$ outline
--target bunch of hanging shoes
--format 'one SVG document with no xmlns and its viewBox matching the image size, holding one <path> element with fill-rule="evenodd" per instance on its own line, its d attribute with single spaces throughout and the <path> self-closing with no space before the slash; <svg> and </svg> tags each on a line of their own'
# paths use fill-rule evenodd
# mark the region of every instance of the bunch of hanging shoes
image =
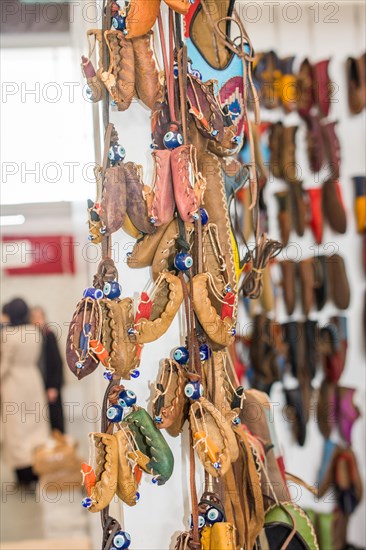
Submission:
<svg viewBox="0 0 366 550">
<path fill-rule="evenodd" d="M 282 275 L 282 283 L 283 295 L 286 311 L 288 315 L 293 315 L 297 302 L 301 300 L 302 310 L 306 317 L 315 306 L 318 311 L 323 309 L 328 300 L 332 301 L 337 308 L 343 310 L 348 309 L 350 302 L 350 288 L 345 263 L 342 257 L 338 254 L 334 254 L 329 256 L 320 255 L 296 262 L 292 260 L 285 260 L 278 262 Z"/>
<path fill-rule="evenodd" d="M 329 64 L 330 60 L 326 59 L 313 64 L 307 59 L 302 62 L 297 73 L 294 68 L 295 56 L 289 56 L 281 60 L 273 50 L 268 52 L 257 54 L 254 64 L 254 80 L 259 93 L 261 105 L 267 109 L 274 109 L 280 107 L 287 113 L 297 110 L 301 117 L 310 112 L 311 108 L 316 106 L 322 118 L 328 116 L 331 103 L 332 85 L 329 75 Z"/>
</svg>

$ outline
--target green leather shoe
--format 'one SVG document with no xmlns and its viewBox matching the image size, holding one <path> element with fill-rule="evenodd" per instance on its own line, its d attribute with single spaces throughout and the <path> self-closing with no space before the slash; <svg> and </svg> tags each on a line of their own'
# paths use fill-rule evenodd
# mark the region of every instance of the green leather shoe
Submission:
<svg viewBox="0 0 366 550">
<path fill-rule="evenodd" d="M 156 428 L 152 419 L 145 409 L 136 406 L 133 412 L 127 415 L 124 420 L 129 426 L 135 438 L 139 451 L 148 457 L 149 461 L 144 465 L 143 469 L 153 475 L 158 485 L 163 485 L 172 475 L 174 464 L 174 457 L 160 430 Z"/>
<path fill-rule="evenodd" d="M 289 502 L 284 502 L 279 505 L 273 505 L 266 511 L 264 526 L 266 536 L 271 550 L 280 550 L 286 542 L 287 543 L 286 550 L 319 550 L 317 539 L 313 525 L 308 515 L 299 507 L 293 503 Z"/>
</svg>

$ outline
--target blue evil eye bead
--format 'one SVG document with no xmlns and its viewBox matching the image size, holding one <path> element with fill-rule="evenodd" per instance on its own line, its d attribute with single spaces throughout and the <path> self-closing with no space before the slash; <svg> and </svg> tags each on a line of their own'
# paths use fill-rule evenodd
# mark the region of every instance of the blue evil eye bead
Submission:
<svg viewBox="0 0 366 550">
<path fill-rule="evenodd" d="M 136 503 L 139 502 L 140 498 L 140 493 L 138 492 L 136 492 L 135 499 L 136 499 Z"/>
<path fill-rule="evenodd" d="M 199 514 L 198 517 L 198 529 L 202 529 L 205 525 L 206 523 L 206 519 L 204 515 L 203 514 Z M 193 529 L 193 519 L 192 514 L 191 514 L 188 520 L 188 524 L 190 529 Z"/>
<path fill-rule="evenodd" d="M 91 88 L 88 86 L 86 86 L 85 91 L 86 96 L 88 100 L 92 100 L 93 96 Z"/>
<path fill-rule="evenodd" d="M 127 334 L 130 336 L 134 336 L 136 333 L 137 332 L 135 328 L 134 327 L 130 327 L 129 329 L 128 327 Z"/>
<path fill-rule="evenodd" d="M 162 417 L 160 416 L 155 416 L 154 419 L 154 423 L 157 424 L 161 424 L 162 422 Z"/>
<path fill-rule="evenodd" d="M 232 291 L 231 287 L 230 285 L 226 285 L 224 289 L 224 293 L 226 294 Z"/>
<path fill-rule="evenodd" d="M 189 359 L 189 353 L 187 348 L 182 346 L 183 347 L 178 347 L 174 350 L 173 354 L 173 358 L 178 364 L 183 365 L 187 364 L 187 363 Z"/>
<path fill-rule="evenodd" d="M 236 136 L 232 138 L 232 142 L 235 144 L 238 144 L 240 141 L 240 137 L 238 136 Z"/>
<path fill-rule="evenodd" d="M 117 104 L 115 100 L 111 100 L 110 103 L 110 105 L 112 108 L 117 107 Z"/>
<path fill-rule="evenodd" d="M 130 546 L 131 542 L 131 538 L 129 534 L 128 533 L 123 531 L 119 531 L 114 537 L 113 539 L 113 543 L 116 548 L 121 549 L 126 549 Z"/>
<path fill-rule="evenodd" d="M 224 516 L 222 512 L 218 509 L 215 507 L 210 507 L 206 512 L 206 520 L 211 526 L 215 523 L 221 522 L 224 520 Z"/>
<path fill-rule="evenodd" d="M 103 298 L 103 291 L 99 289 L 97 289 L 93 287 L 89 287 L 84 290 L 83 295 L 84 298 L 91 298 L 97 300 Z"/>
<path fill-rule="evenodd" d="M 123 409 L 121 406 L 117 405 L 111 405 L 107 410 L 106 415 L 109 421 L 114 422 L 119 422 L 122 420 L 123 416 Z"/>
<path fill-rule="evenodd" d="M 192 76 L 196 77 L 197 79 L 202 80 L 202 74 L 196 69 L 192 69 L 191 72 Z"/>
<path fill-rule="evenodd" d="M 237 426 L 238 425 L 242 422 L 241 421 L 239 417 L 238 416 L 234 418 L 233 417 L 232 423 Z"/>
<path fill-rule="evenodd" d="M 132 371 L 131 374 L 131 378 L 134 378 L 135 379 L 139 377 L 140 375 L 140 371 L 139 371 L 136 369 Z"/>
<path fill-rule="evenodd" d="M 154 217 L 150 217 L 150 223 L 154 225 L 156 223 L 157 219 Z"/>
<path fill-rule="evenodd" d="M 193 381 L 195 382 L 190 382 L 186 384 L 184 391 L 185 395 L 189 398 L 193 400 L 196 400 L 203 396 L 203 388 L 202 384 L 198 381 Z"/>
<path fill-rule="evenodd" d="M 219 133 L 218 130 L 214 129 L 213 131 L 212 129 L 211 135 L 214 137 L 216 137 L 218 134 Z"/>
<path fill-rule="evenodd" d="M 213 467 L 217 470 L 221 468 L 221 466 L 220 462 L 215 462 L 214 464 L 213 462 Z"/>
<path fill-rule="evenodd" d="M 193 264 L 193 259 L 191 255 L 187 253 L 179 253 L 175 256 L 174 261 L 174 265 L 177 270 L 181 271 L 185 271 L 191 268 Z"/>
<path fill-rule="evenodd" d="M 102 235 L 106 234 L 106 229 L 105 227 L 101 227 L 99 231 L 101 235 L 102 233 Z"/>
<path fill-rule="evenodd" d="M 110 147 L 108 153 L 108 157 L 110 161 L 114 163 L 116 162 L 123 161 L 126 155 L 126 153 L 125 149 L 121 146 L 117 144 Z"/>
<path fill-rule="evenodd" d="M 119 15 L 115 15 L 112 19 L 112 25 L 114 29 L 121 31 L 125 31 L 126 29 L 126 19 L 124 16 L 117 14 Z"/>
<path fill-rule="evenodd" d="M 84 368 L 84 366 L 82 362 L 78 361 L 75 365 L 76 369 L 80 370 Z"/>
<path fill-rule="evenodd" d="M 84 497 L 86 498 L 82 499 L 81 503 L 84 508 L 90 508 L 92 505 L 92 499 L 89 497 Z"/>
<path fill-rule="evenodd" d="M 208 223 L 209 219 L 209 216 L 206 209 L 202 208 L 200 208 L 201 225 L 202 224 L 204 226 Z"/>
<path fill-rule="evenodd" d="M 107 380 L 109 381 L 112 380 L 113 376 L 113 373 L 109 370 L 105 370 L 103 374 L 103 377 Z"/>
<path fill-rule="evenodd" d="M 236 330 L 233 326 L 230 330 L 230 334 L 233 336 L 237 335 L 236 334 Z"/>
<path fill-rule="evenodd" d="M 211 355 L 211 351 L 208 345 L 206 344 L 202 344 L 199 349 L 200 355 L 200 360 L 203 361 L 207 361 Z"/>
<path fill-rule="evenodd" d="M 105 283 L 103 288 L 103 292 L 106 297 L 110 299 L 114 299 L 119 298 L 122 292 L 122 288 L 120 284 L 116 281 L 112 281 L 114 282 L 107 282 Z"/>
<path fill-rule="evenodd" d="M 126 407 L 130 407 L 134 405 L 136 403 L 137 399 L 135 392 L 126 389 L 121 391 L 118 395 L 118 403 L 122 408 Z"/>
<path fill-rule="evenodd" d="M 179 74 L 178 63 L 175 61 L 173 65 L 173 72 L 174 78 L 178 79 Z"/>
<path fill-rule="evenodd" d="M 158 482 L 158 476 L 156 476 L 152 477 L 152 480 L 151 480 L 153 484 L 157 484 Z"/>
<path fill-rule="evenodd" d="M 164 136 L 163 140 L 164 144 L 164 146 L 168 149 L 174 149 L 178 147 L 183 144 L 183 138 L 180 132 L 176 131 L 168 131 Z"/>
</svg>

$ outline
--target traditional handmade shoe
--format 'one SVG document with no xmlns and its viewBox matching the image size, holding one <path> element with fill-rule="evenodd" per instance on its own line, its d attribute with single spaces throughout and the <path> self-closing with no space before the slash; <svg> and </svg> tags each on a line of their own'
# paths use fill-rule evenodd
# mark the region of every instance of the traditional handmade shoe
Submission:
<svg viewBox="0 0 366 550">
<path fill-rule="evenodd" d="M 333 323 L 328 323 L 326 326 L 321 328 L 320 333 L 319 347 L 320 349 L 322 359 L 324 375 L 326 380 L 331 383 L 338 383 L 344 369 L 344 363 L 342 350 L 340 344 L 338 329 Z"/>
<path fill-rule="evenodd" d="M 322 125 L 322 132 L 324 141 L 326 156 L 328 161 L 329 173 L 329 179 L 333 179 L 338 180 L 340 176 L 340 166 L 341 160 L 340 143 L 338 137 L 336 133 L 336 126 L 339 121 L 333 121 Z"/>
<path fill-rule="evenodd" d="M 289 113 L 296 110 L 298 94 L 297 85 L 297 78 L 294 73 L 293 68 L 293 64 L 296 56 L 290 56 L 281 60 L 281 78 L 280 82 L 281 84 L 281 102 L 285 112 Z"/>
<path fill-rule="evenodd" d="M 129 39 L 144 35 L 151 30 L 158 16 L 160 8 L 160 0 L 130 0 L 126 9 L 126 14 L 123 25 L 125 27 L 123 31 L 124 35 Z"/>
<path fill-rule="evenodd" d="M 272 550 L 279 550 L 287 546 L 288 549 L 298 550 L 302 549 L 311 550 L 319 550 L 319 548 L 314 527 L 306 513 L 299 507 L 291 502 L 282 502 L 284 503 L 272 505 L 266 512 L 265 517 L 264 528 L 268 546 Z"/>
<path fill-rule="evenodd" d="M 134 448 L 134 444 L 132 432 L 127 427 L 123 427 L 114 434 L 118 445 L 118 462 L 117 485 L 116 492 L 118 497 L 125 503 L 130 506 L 136 505 L 138 498 L 138 488 L 139 484 L 134 473 L 136 466 L 133 465 L 133 461 L 128 456 Z"/>
<path fill-rule="evenodd" d="M 322 202 L 322 187 L 307 189 L 309 199 L 310 207 L 310 226 L 314 237 L 317 244 L 321 244 L 323 237 L 323 225 Z"/>
<path fill-rule="evenodd" d="M 328 380 L 323 380 L 319 392 L 319 396 L 317 406 L 317 417 L 319 430 L 325 439 L 329 439 L 330 436 L 333 430 L 336 426 L 337 416 L 337 406 L 336 385 Z"/>
<path fill-rule="evenodd" d="M 102 233 L 105 235 L 110 235 L 120 229 L 124 221 L 126 213 L 127 200 L 126 193 L 126 184 L 125 173 L 123 165 L 116 165 L 108 168 L 105 172 L 103 180 L 103 187 L 102 198 L 100 208 L 100 217 L 102 224 Z"/>
<path fill-rule="evenodd" d="M 334 469 L 334 483 L 339 507 L 347 517 L 352 514 L 360 502 L 362 498 L 363 489 L 362 482 L 358 468 L 356 457 L 351 449 L 343 449 L 336 458 Z"/>
<path fill-rule="evenodd" d="M 142 167 L 132 162 L 128 162 L 123 165 L 125 175 L 126 195 L 126 208 L 128 216 L 134 226 L 141 232 L 145 234 L 150 234 L 155 233 L 156 229 L 149 219 L 148 215 L 146 202 L 144 198 L 144 185 L 142 179 Z"/>
<path fill-rule="evenodd" d="M 173 360 L 166 359 L 162 362 L 161 371 L 155 385 L 156 391 L 153 403 L 153 418 L 155 424 L 158 429 L 166 429 L 171 436 L 176 437 L 181 433 L 185 420 L 187 419 L 189 402 L 184 392 L 185 386 L 187 382 L 187 377 L 185 372 L 180 365 Z"/>
<path fill-rule="evenodd" d="M 174 464 L 174 457 L 160 430 L 156 428 L 152 419 L 145 409 L 136 406 L 133 411 L 126 416 L 124 420 L 127 425 L 133 434 L 138 448 L 149 460 L 143 467 L 144 471 L 150 473 L 155 479 L 158 485 L 163 485 L 172 475 Z"/>
<path fill-rule="evenodd" d="M 129 335 L 129 331 L 134 328 L 134 319 L 133 300 L 130 298 L 126 298 L 120 301 L 116 301 L 108 299 L 101 300 L 100 305 L 102 313 L 102 331 L 101 333 L 102 343 L 107 352 L 109 357 L 107 367 L 110 372 L 116 377 L 126 379 L 130 379 L 132 372 L 139 367 L 139 360 L 136 343 L 133 337 Z"/>
<path fill-rule="evenodd" d="M 285 246 L 288 244 L 291 230 L 292 226 L 292 220 L 290 207 L 289 192 L 287 191 L 282 191 L 275 194 L 278 204 L 278 216 L 277 216 L 280 232 L 281 243 Z"/>
<path fill-rule="evenodd" d="M 281 63 L 274 51 L 269 51 L 263 55 L 256 68 L 255 75 L 260 84 L 260 98 L 261 102 L 265 108 L 270 109 L 276 108 L 280 105 L 281 91 Z"/>
<path fill-rule="evenodd" d="M 269 137 L 270 161 L 270 168 L 272 175 L 276 178 L 283 178 L 283 172 L 282 153 L 284 145 L 283 141 L 284 139 L 284 128 L 281 122 L 277 122 L 271 126 Z"/>
<path fill-rule="evenodd" d="M 322 255 L 318 256 L 315 256 L 313 260 L 314 272 L 314 291 L 315 301 L 318 311 L 322 309 L 327 301 L 328 297 L 328 279 L 326 257 Z"/>
<path fill-rule="evenodd" d="M 307 153 L 310 169 L 314 172 L 319 172 L 323 166 L 325 161 L 325 149 L 322 128 L 319 117 L 316 115 L 307 114 L 305 118 L 307 129 L 306 137 L 307 143 Z"/>
<path fill-rule="evenodd" d="M 145 194 L 151 223 L 157 226 L 164 225 L 171 222 L 174 216 L 175 204 L 171 168 L 171 151 L 167 149 L 162 150 L 153 150 L 152 157 L 154 165 L 154 169 L 153 182 L 151 188 L 145 188 Z"/>
<path fill-rule="evenodd" d="M 285 468 L 273 420 L 273 413 L 268 396 L 264 393 L 253 389 L 245 390 L 245 399 L 240 413 L 240 418 L 243 424 L 248 427 L 251 433 L 258 437 L 265 447 L 266 451 L 266 459 L 265 464 L 267 471 L 266 473 L 262 471 L 261 480 L 262 490 L 265 506 L 268 507 L 273 501 L 273 495 L 268 484 L 268 478 L 270 479 L 277 499 L 281 502 L 289 500 L 289 495 L 286 483 L 285 474 Z"/>
<path fill-rule="evenodd" d="M 346 360 L 348 344 L 348 325 L 347 327 L 348 322 L 347 317 L 343 316 L 334 316 L 330 318 L 330 323 L 336 327 L 338 335 L 337 334 L 338 346 L 337 350 L 339 355 L 340 362 L 344 371 Z"/>
<path fill-rule="evenodd" d="M 136 342 L 140 345 L 157 340 L 167 331 L 183 301 L 183 293 L 182 284 L 179 278 L 172 273 L 166 272 L 161 274 L 160 279 L 155 283 L 153 298 L 143 291 L 140 302 L 136 312 L 134 326 L 134 335 Z"/>
<path fill-rule="evenodd" d="M 279 367 L 277 361 L 276 353 L 274 347 L 272 331 L 272 322 L 262 314 L 254 317 L 254 325 L 250 350 L 250 361 L 254 374 L 252 385 L 255 388 L 270 394 L 271 385 L 276 381 L 280 379 Z"/>
<path fill-rule="evenodd" d="M 323 183 L 322 201 L 323 213 L 331 228 L 338 233 L 343 234 L 346 232 L 347 226 L 347 219 L 339 182 L 331 179 Z"/>
<path fill-rule="evenodd" d="M 305 232 L 306 225 L 307 207 L 304 197 L 304 193 L 301 182 L 296 182 L 291 184 L 290 189 L 290 194 L 292 207 L 293 217 L 293 222 L 294 228 L 298 236 L 303 236 Z"/>
<path fill-rule="evenodd" d="M 230 467 L 231 462 L 235 462 L 239 455 L 239 451 L 235 436 L 230 424 L 224 418 L 218 410 L 204 397 L 200 397 L 198 400 L 192 401 L 190 408 L 189 415 L 190 426 L 192 433 L 193 441 L 193 445 L 202 464 L 207 472 L 214 477 L 224 476 Z"/>
<path fill-rule="evenodd" d="M 305 260 L 301 260 L 298 264 L 298 270 L 301 288 L 302 307 L 304 315 L 307 317 L 311 310 L 313 305 L 314 276 L 313 258 L 309 258 Z"/>
<path fill-rule="evenodd" d="M 311 380 L 315 377 L 316 373 L 318 356 L 317 344 L 318 340 L 318 325 L 317 321 L 306 319 L 303 325 L 303 331 L 305 339 L 306 357 L 305 364 L 309 374 Z"/>
<path fill-rule="evenodd" d="M 290 389 L 284 388 L 287 406 L 287 411 L 286 415 L 290 422 L 292 422 L 292 430 L 295 438 L 299 445 L 302 446 L 305 444 L 306 436 L 306 421 L 304 404 L 303 399 L 302 392 L 300 387 Z"/>
<path fill-rule="evenodd" d="M 234 306 L 235 296 L 230 290 L 226 295 L 227 301 L 223 300 L 220 310 L 212 305 L 215 298 L 215 292 L 213 286 L 213 276 L 209 273 L 200 273 L 194 277 L 192 282 L 193 290 L 193 297 L 192 295 L 194 310 L 198 319 L 209 339 L 220 346 L 227 347 L 234 341 L 235 332 L 234 323 Z"/>
<path fill-rule="evenodd" d="M 360 233 L 364 232 L 366 229 L 366 180 L 365 176 L 354 176 L 352 179 L 354 184 L 355 194 L 354 205 L 354 209 L 356 224 L 357 232 Z"/>
<path fill-rule="evenodd" d="M 89 344 L 89 340 L 98 339 L 102 320 L 100 306 L 98 301 L 91 298 L 84 298 L 77 304 L 75 312 L 69 326 L 66 348 L 66 357 L 69 368 L 76 375 L 78 379 L 82 379 L 96 369 L 99 363 L 99 358 L 92 353 Z"/>
<path fill-rule="evenodd" d="M 171 168 L 175 202 L 181 218 L 184 222 L 193 222 L 199 215 L 199 207 L 201 203 L 206 186 L 206 180 L 198 170 L 197 159 L 197 152 L 193 145 L 182 145 L 172 150 L 171 155 Z"/>
<path fill-rule="evenodd" d="M 137 96 L 149 109 L 154 110 L 156 102 L 162 98 L 162 87 L 159 81 L 158 69 L 152 46 L 153 36 L 153 32 L 151 31 L 140 37 L 135 38 L 131 40 L 132 44 L 134 58 L 135 72 L 135 88 Z"/>
<path fill-rule="evenodd" d="M 315 99 L 320 111 L 322 117 L 327 117 L 329 113 L 332 87 L 328 72 L 329 68 L 329 64 L 330 60 L 328 59 L 319 62 L 313 65 L 314 77 L 314 89 Z"/>
<path fill-rule="evenodd" d="M 365 83 L 365 60 L 364 55 L 359 58 L 347 57 L 346 68 L 348 91 L 348 101 L 349 109 L 352 114 L 358 114 L 363 110 L 366 104 Z"/>
<path fill-rule="evenodd" d="M 94 512 L 98 512 L 104 509 L 109 504 L 116 492 L 117 488 L 118 458 L 118 446 L 116 438 L 112 435 L 105 433 L 92 433 L 90 436 L 90 444 L 94 447 L 95 461 L 96 463 L 94 469 L 96 478 L 95 483 L 91 489 L 89 497 L 92 501 L 88 511 Z"/>
<path fill-rule="evenodd" d="M 314 91 L 313 74 L 313 70 L 312 66 L 306 57 L 302 63 L 301 63 L 297 80 L 298 93 L 297 102 L 297 109 L 300 116 L 305 119 L 309 116 L 311 109 L 314 104 Z"/>
<path fill-rule="evenodd" d="M 192 243 L 194 235 L 194 225 L 189 223 L 184 224 L 184 231 L 185 233 L 184 240 L 181 234 L 181 229 L 176 218 L 169 223 L 156 249 L 152 263 L 152 276 L 153 280 L 157 280 L 161 273 L 167 271 L 175 270 L 174 259 L 178 252 L 183 252 L 190 253 L 192 247 Z M 183 250 L 183 244 L 185 244 L 185 248 Z"/>
<path fill-rule="evenodd" d="M 233 292 L 236 292 L 237 287 L 237 283 L 233 253 L 231 233 L 231 228 L 225 191 L 225 184 L 222 173 L 220 161 L 212 153 L 207 153 L 198 158 L 198 167 L 207 183 L 206 190 L 203 199 L 203 206 L 208 214 L 210 223 L 215 225 L 217 229 L 217 237 L 213 238 L 219 244 L 219 248 L 223 256 L 223 262 L 226 267 L 226 273 L 229 285 Z M 208 271 L 212 271 L 213 266 L 210 260 Z M 218 260 L 216 253 L 213 259 Z"/>
<path fill-rule="evenodd" d="M 334 468 L 337 457 L 342 449 L 335 443 L 329 439 L 325 439 L 324 442 L 323 450 L 320 468 L 318 474 L 317 482 L 318 484 L 318 494 L 319 498 L 322 498 L 328 490 L 333 482 L 334 478 Z"/>
<path fill-rule="evenodd" d="M 337 421 L 339 430 L 341 435 L 347 444 L 351 445 L 351 435 L 353 426 L 355 422 L 360 416 L 360 412 L 357 406 L 354 404 L 353 399 L 356 389 L 355 388 L 337 387 Z"/>
<path fill-rule="evenodd" d="M 117 105 L 118 111 L 125 111 L 130 107 L 135 91 L 135 78 L 136 74 L 133 47 L 130 41 L 128 41 L 122 32 L 112 29 L 104 32 L 104 38 L 110 53 L 110 66 L 108 73 L 102 74 L 102 81 L 105 75 L 112 71 L 112 75 L 116 81 L 116 87 L 110 91 L 113 99 Z"/>
<path fill-rule="evenodd" d="M 348 309 L 350 302 L 350 289 L 344 260 L 340 255 L 336 254 L 328 257 L 327 263 L 328 277 L 330 288 L 330 295 L 335 305 L 340 309 Z"/>
<path fill-rule="evenodd" d="M 297 126 L 290 126 L 286 127 L 283 127 L 282 142 L 282 146 L 281 171 L 284 179 L 290 184 L 297 183 L 301 182 L 301 169 L 296 160 L 296 135 L 298 128 Z"/>
<path fill-rule="evenodd" d="M 163 225 L 158 227 L 154 233 L 150 235 L 147 234 L 138 239 L 134 245 L 132 251 L 127 254 L 127 265 L 131 268 L 139 268 L 151 266 L 158 246 L 162 238 L 167 227 L 167 225 Z"/>
<path fill-rule="evenodd" d="M 167 5 L 173 10 L 182 15 L 183 15 L 187 14 L 191 6 L 191 2 L 188 0 L 164 0 Z"/>
<path fill-rule="evenodd" d="M 296 300 L 295 283 L 295 273 L 296 265 L 294 261 L 290 260 L 285 260 L 280 262 L 280 265 L 282 273 L 282 284 L 283 294 L 286 310 L 288 315 L 290 315 L 294 312 Z"/>
</svg>

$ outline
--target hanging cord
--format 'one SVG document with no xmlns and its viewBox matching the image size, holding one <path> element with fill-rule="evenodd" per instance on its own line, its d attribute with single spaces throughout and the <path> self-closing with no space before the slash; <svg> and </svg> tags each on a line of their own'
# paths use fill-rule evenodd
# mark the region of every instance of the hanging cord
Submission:
<svg viewBox="0 0 366 550">
<path fill-rule="evenodd" d="M 168 104 L 171 122 L 178 124 L 176 117 L 175 106 L 174 79 L 173 69 L 174 61 L 174 55 L 173 16 L 172 11 L 169 7 L 169 60 L 168 59 L 168 54 L 165 39 L 164 30 L 161 12 L 159 12 L 158 19 L 158 24 L 164 68 L 168 100 Z"/>
<path fill-rule="evenodd" d="M 251 262 L 251 268 L 244 278 L 240 288 L 243 292 L 243 294 L 251 299 L 257 299 L 261 295 L 263 284 L 263 274 L 264 270 L 270 261 L 274 259 L 281 252 L 283 247 L 282 244 L 277 241 L 267 239 L 267 234 L 262 234 L 253 251 L 248 250 L 245 260 Z"/>
<path fill-rule="evenodd" d="M 183 141 L 186 145 L 188 141 L 187 136 L 187 107 L 186 103 L 187 93 L 187 47 L 185 44 L 179 51 L 177 56 L 179 81 L 180 108 L 182 124 Z"/>
</svg>

